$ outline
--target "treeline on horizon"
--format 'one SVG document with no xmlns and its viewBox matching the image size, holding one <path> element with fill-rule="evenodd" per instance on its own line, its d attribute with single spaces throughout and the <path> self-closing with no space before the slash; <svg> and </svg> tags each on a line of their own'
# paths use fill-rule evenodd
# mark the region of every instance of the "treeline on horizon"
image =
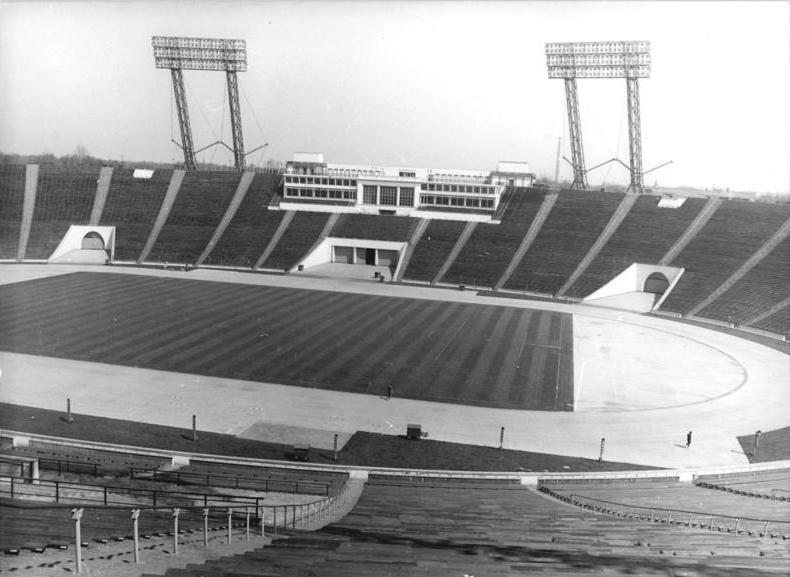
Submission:
<svg viewBox="0 0 790 577">
<path fill-rule="evenodd" d="M 50 153 L 36 154 L 20 154 L 0 152 L 0 165 L 18 165 L 33 164 L 66 168 L 96 168 L 107 166 L 121 168 L 173 169 L 184 168 L 184 163 L 146 161 L 136 161 L 98 158 L 86 153 L 77 152 L 61 156 Z M 250 165 L 247 169 L 267 171 L 284 170 L 285 162 L 269 159 L 261 166 Z M 202 162 L 197 162 L 198 170 L 211 171 L 236 171 L 233 166 Z"/>
<path fill-rule="evenodd" d="M 109 166 L 116 168 L 173 169 L 184 169 L 184 163 L 100 159 L 89 154 L 79 147 L 74 153 L 60 156 L 49 153 L 30 155 L 0 152 L 0 165 L 17 165 L 34 164 L 79 169 Z M 646 186 L 645 191 L 674 196 L 695 196 L 699 197 L 714 196 L 774 203 L 790 203 L 790 193 L 762 193 L 751 191 L 736 191 L 690 187 L 691 186 L 656 186 L 652 187 Z M 248 165 L 247 170 L 262 172 L 283 172 L 285 168 L 285 161 L 270 159 L 260 166 Z M 202 162 L 197 162 L 197 169 L 203 171 L 236 171 L 233 166 Z M 627 189 L 626 185 L 610 183 L 603 186 L 591 186 L 589 190 L 605 190 L 611 192 L 623 192 Z M 558 188 L 548 179 L 538 177 L 537 182 L 552 188 Z M 570 185 L 570 182 L 560 182 L 559 189 Z"/>
</svg>

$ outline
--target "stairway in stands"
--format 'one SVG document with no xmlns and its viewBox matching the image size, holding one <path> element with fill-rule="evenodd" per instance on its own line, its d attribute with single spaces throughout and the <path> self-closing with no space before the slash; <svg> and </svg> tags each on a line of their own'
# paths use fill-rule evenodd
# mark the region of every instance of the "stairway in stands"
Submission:
<svg viewBox="0 0 790 577">
<path fill-rule="evenodd" d="M 235 192 L 222 218 L 205 248 L 196 262 L 196 266 L 201 266 L 209 256 L 233 219 L 247 192 L 255 176 L 255 172 L 244 172 L 238 184 Z"/>
<path fill-rule="evenodd" d="M 688 315 L 696 315 L 701 311 L 720 297 L 733 286 L 756 266 L 782 242 L 786 238 L 790 235 L 790 220 L 787 220 L 767 242 L 762 246 L 724 282 L 715 290 L 702 300 L 689 311 Z"/>
<path fill-rule="evenodd" d="M 457 241 L 447 258 L 435 276 L 431 284 L 438 284 L 442 278 L 450 268 L 474 231 L 478 222 L 468 222 L 459 236 Z"/>
<path fill-rule="evenodd" d="M 276 247 L 280 239 L 283 235 L 296 214 L 294 210 L 289 210 L 284 214 L 268 244 L 261 255 L 255 263 L 253 269 L 260 268 L 263 263 L 267 260 Z"/>
<path fill-rule="evenodd" d="M 669 265 L 679 253 L 680 254 L 696 235 L 698 231 L 702 229 L 723 202 L 722 198 L 716 197 L 711 197 L 688 228 L 683 234 L 663 257 L 659 262 L 660 265 Z"/>
<path fill-rule="evenodd" d="M 171 177 L 167 190 L 158 214 L 144 246 L 140 254 L 136 260 L 139 265 L 147 260 L 159 236 L 161 231 L 164 227 L 174 204 L 186 174 L 184 170 L 174 170 Z"/>
<path fill-rule="evenodd" d="M 558 296 L 564 296 L 567 292 L 590 265 L 603 247 L 618 228 L 631 209 L 638 197 L 636 194 L 627 194 L 620 203 L 603 230 L 573 272 L 558 291 Z"/>
<path fill-rule="evenodd" d="M 544 199 L 529 228 L 505 271 L 500 278 L 494 287 L 495 290 L 499 290 L 503 287 L 519 264 L 537 236 L 542 226 L 558 198 L 558 194 L 548 194 Z"/>
<path fill-rule="evenodd" d="M 398 272 L 397 277 L 393 279 L 396 283 L 401 281 L 408 266 L 415 248 L 422 237 L 431 221 L 430 219 L 420 219 L 412 234 L 402 257 Z"/>
</svg>

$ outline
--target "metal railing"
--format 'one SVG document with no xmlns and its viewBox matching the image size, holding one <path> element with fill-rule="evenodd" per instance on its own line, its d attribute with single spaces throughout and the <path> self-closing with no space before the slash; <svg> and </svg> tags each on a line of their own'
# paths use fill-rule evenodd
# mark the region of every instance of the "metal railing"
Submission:
<svg viewBox="0 0 790 577">
<path fill-rule="evenodd" d="M 631 519 L 685 526 L 737 534 L 764 536 L 784 536 L 790 534 L 790 520 L 758 518 L 680 509 L 636 505 L 588 497 L 576 494 L 564 495 L 544 488 L 543 490 L 560 499 L 585 509 Z"/>
<path fill-rule="evenodd" d="M 196 525 L 202 525 L 203 545 L 208 547 L 209 531 L 226 530 L 228 544 L 232 543 L 234 530 L 243 527 L 246 540 L 251 539 L 251 526 L 258 526 L 262 537 L 267 535 L 267 528 L 276 537 L 278 528 L 291 529 L 314 529 L 326 522 L 345 505 L 350 502 L 348 484 L 339 494 L 303 504 L 220 506 L 189 506 L 179 507 L 156 505 L 93 505 L 84 503 L 73 507 L 61 504 L 46 506 L 35 505 L 32 510 L 40 517 L 42 511 L 51 511 L 46 522 L 63 527 L 74 523 L 73 549 L 76 557 L 76 572 L 82 572 L 81 550 L 85 543 L 82 539 L 81 523 L 85 509 L 96 512 L 90 522 L 95 525 L 97 517 L 111 520 L 115 531 L 119 531 L 121 536 L 106 534 L 107 539 L 96 538 L 100 542 L 133 540 L 134 562 L 140 564 L 139 525 L 141 519 L 148 521 L 149 530 L 142 538 L 169 536 L 173 539 L 171 555 L 178 555 L 179 535 L 199 532 Z M 118 514 L 121 510 L 130 513 L 131 538 L 118 521 Z M 20 480 L 13 477 L 0 478 L 0 484 L 10 479 L 13 497 L 14 483 Z M 188 513 L 181 518 L 192 526 L 186 529 L 184 522 L 179 529 L 179 518 L 184 513 Z M 31 536 L 24 534 L 19 540 L 29 544 Z M 13 505 L 16 509 L 24 511 L 26 507 L 17 502 Z M 173 521 L 166 524 L 162 518 L 162 512 Z M 28 484 L 35 484 L 29 479 L 20 479 Z M 158 526 L 161 530 L 150 530 L 150 526 Z M 209 528 L 210 520 L 216 524 Z M 195 522 L 202 517 L 202 523 Z"/>
<path fill-rule="evenodd" d="M 98 463 L 90 463 L 68 459 L 48 458 L 38 457 L 39 465 L 40 469 L 44 470 L 57 471 L 59 476 L 65 473 L 80 474 L 89 474 L 95 477 L 99 476 L 100 470 L 107 470 L 100 467 Z"/>
<path fill-rule="evenodd" d="M 754 498 L 759 498 L 783 501 L 790 501 L 790 490 L 781 489 L 775 488 L 770 490 L 770 493 L 758 491 L 754 491 L 703 481 L 696 481 L 695 486 L 702 488 L 716 490 L 729 493 L 741 495 Z M 777 495 L 777 493 L 786 493 L 787 496 L 781 495 Z"/>
<path fill-rule="evenodd" d="M 129 467 L 108 465 L 94 462 L 87 462 L 65 459 L 38 457 L 39 467 L 43 470 L 57 471 L 57 475 L 68 474 L 84 474 L 96 477 L 108 471 L 128 473 L 131 479 L 147 480 L 185 485 L 207 486 L 264 491 L 329 496 L 332 484 L 315 481 L 279 479 L 266 477 L 229 475 L 225 474 L 175 471 L 163 471 L 142 467 Z"/>
<path fill-rule="evenodd" d="M 112 505 L 144 507 L 173 506 L 183 507 L 196 506 L 209 507 L 224 506 L 259 506 L 265 498 L 207 492 L 196 492 L 155 489 L 140 487 L 127 487 L 105 484 L 93 484 L 1 475 L 0 480 L 0 495 L 15 499 L 24 499 L 60 503 L 80 503 L 84 504 L 99 503 L 104 506 Z"/>
<path fill-rule="evenodd" d="M 329 496 L 331 484 L 309 481 L 280 479 L 227 475 L 209 472 L 167 471 L 130 468 L 130 478 L 134 479 L 164 482 L 179 485 L 192 485 L 254 490 L 266 492 L 277 492 L 320 495 Z"/>
<path fill-rule="evenodd" d="M 277 509 L 284 507 L 293 509 L 323 503 L 333 503 L 339 499 L 346 501 L 348 490 L 347 485 L 335 496 L 328 496 L 302 504 L 274 505 L 265 505 L 265 497 L 182 491 L 174 491 L 136 487 L 126 487 L 103 484 L 73 483 L 58 480 L 34 479 L 10 475 L 0 475 L 0 495 L 14 500 L 51 502 L 59 505 L 69 503 L 90 506 L 95 503 L 105 507 L 166 508 L 172 507 L 189 508 L 219 507 L 224 508 L 245 507 Z M 287 520 L 288 515 L 286 510 L 284 514 Z"/>
</svg>

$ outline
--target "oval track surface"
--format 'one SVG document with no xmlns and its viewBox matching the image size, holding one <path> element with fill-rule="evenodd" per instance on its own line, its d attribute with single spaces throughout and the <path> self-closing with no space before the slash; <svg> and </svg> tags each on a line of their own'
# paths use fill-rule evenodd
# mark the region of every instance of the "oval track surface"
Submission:
<svg viewBox="0 0 790 577">
<path fill-rule="evenodd" d="M 81 413 L 165 425 L 188 426 L 192 414 L 198 414 L 201 429 L 238 435 L 262 424 L 307 427 L 323 432 L 330 443 L 332 433 L 352 433 L 358 430 L 402 434 L 407 423 L 421 423 L 432 439 L 478 445 L 498 446 L 500 427 L 506 427 L 505 448 L 597 459 L 600 437 L 605 437 L 608 460 L 676 468 L 748 464 L 736 436 L 788 426 L 790 360 L 787 354 L 735 336 L 684 323 L 597 307 L 479 296 L 470 291 L 461 292 L 336 279 L 315 279 L 202 270 L 188 273 L 134 268 L 125 272 L 141 278 L 163 277 L 283 288 L 291 291 L 320 288 L 324 292 L 360 296 L 410 298 L 430 302 L 489 305 L 567 313 L 597 329 L 601 340 L 589 339 L 594 347 L 606 346 L 606 334 L 619 341 L 623 330 L 662 334 L 673 343 L 668 360 L 680 366 L 697 366 L 692 375 L 669 371 L 659 384 L 659 373 L 631 369 L 630 386 L 665 394 L 654 398 L 658 406 L 672 405 L 679 397 L 695 394 L 695 384 L 709 376 L 708 357 L 734 359 L 732 378 L 746 379 L 741 386 L 724 385 L 721 396 L 660 410 L 632 408 L 567 412 L 502 409 L 405 399 L 397 395 L 390 403 L 376 395 L 306 388 L 13 353 L 1 352 L 0 402 L 62 410 L 68 396 Z M 598 391 L 603 395 L 617 366 L 638 365 L 640 359 L 656 359 L 655 342 L 633 338 L 628 348 L 612 347 L 607 361 L 584 375 L 581 401 Z M 0 283 L 51 276 L 56 271 L 66 273 L 80 268 L 27 265 L 0 266 Z M 574 350 L 577 368 L 587 358 L 584 346 Z M 114 276 L 124 268 L 98 267 L 96 273 Z M 689 449 L 684 448 L 685 432 L 694 429 L 694 445 Z M 679 343 L 694 342 L 705 346 L 693 350 Z M 43 325 L 35 332 L 45 338 L 47 327 Z M 85 331 L 70 335 L 78 341 Z"/>
</svg>

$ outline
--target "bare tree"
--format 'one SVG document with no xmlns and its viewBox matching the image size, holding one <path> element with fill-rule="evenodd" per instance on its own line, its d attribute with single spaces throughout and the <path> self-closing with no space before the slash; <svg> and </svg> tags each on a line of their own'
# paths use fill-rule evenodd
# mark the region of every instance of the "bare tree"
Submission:
<svg viewBox="0 0 790 577">
<path fill-rule="evenodd" d="M 89 157 L 89 154 L 87 148 L 81 144 L 78 144 L 73 152 L 73 156 L 79 161 L 83 161 Z"/>
</svg>

